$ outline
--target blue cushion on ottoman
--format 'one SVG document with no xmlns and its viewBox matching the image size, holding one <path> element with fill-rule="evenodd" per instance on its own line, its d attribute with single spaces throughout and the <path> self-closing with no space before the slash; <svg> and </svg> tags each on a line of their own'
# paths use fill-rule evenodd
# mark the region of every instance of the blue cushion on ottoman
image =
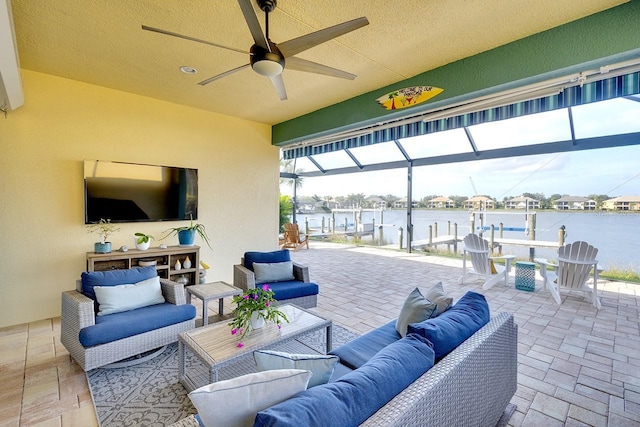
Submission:
<svg viewBox="0 0 640 427">
<path fill-rule="evenodd" d="M 408 333 L 415 333 L 424 337 L 433 344 L 436 360 L 441 359 L 472 335 L 490 320 L 489 308 L 484 295 L 469 291 L 454 305 L 448 310 L 435 318 L 408 325 Z"/>
<path fill-rule="evenodd" d="M 153 277 L 157 276 L 157 272 L 155 266 L 149 266 L 145 267 L 138 267 L 129 269 L 87 272 L 83 272 L 81 276 L 82 290 L 82 294 L 96 301 L 95 293 L 93 289 L 94 286 L 114 286 L 126 284 L 134 284 Z"/>
<path fill-rule="evenodd" d="M 337 355 L 340 359 L 340 363 L 352 369 L 356 369 L 363 365 L 373 357 L 378 352 L 392 343 L 402 338 L 395 328 L 396 319 L 378 328 L 373 330 L 333 350 L 329 354 Z"/>
<path fill-rule="evenodd" d="M 434 353 L 430 343 L 419 336 L 410 334 L 405 337 L 389 345 L 378 353 L 368 362 L 358 369 L 346 374 L 336 382 L 320 385 L 302 392 L 287 400 L 258 413 L 254 425 L 259 427 L 274 426 L 290 426 L 339 427 L 358 426 L 434 365 Z"/>
<path fill-rule="evenodd" d="M 288 250 L 279 250 L 271 252 L 245 252 L 243 261 L 243 265 L 250 270 L 253 271 L 253 263 L 277 263 L 282 262 L 291 261 L 290 254 Z"/>
<path fill-rule="evenodd" d="M 196 314 L 195 306 L 190 304 L 176 305 L 168 303 L 162 303 L 128 311 L 96 317 L 96 324 L 82 329 L 79 335 L 80 342 L 85 348 L 110 342 L 158 329 L 195 318 Z"/>
</svg>

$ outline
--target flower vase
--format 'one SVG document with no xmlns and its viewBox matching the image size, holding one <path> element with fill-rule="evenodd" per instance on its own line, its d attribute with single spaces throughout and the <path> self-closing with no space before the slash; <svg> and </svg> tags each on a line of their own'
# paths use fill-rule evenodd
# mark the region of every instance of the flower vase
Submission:
<svg viewBox="0 0 640 427">
<path fill-rule="evenodd" d="M 252 313 L 250 320 L 252 329 L 259 329 L 264 327 L 265 325 L 265 320 L 261 315 L 260 317 L 260 312 L 256 312 L 258 311 Z"/>
</svg>

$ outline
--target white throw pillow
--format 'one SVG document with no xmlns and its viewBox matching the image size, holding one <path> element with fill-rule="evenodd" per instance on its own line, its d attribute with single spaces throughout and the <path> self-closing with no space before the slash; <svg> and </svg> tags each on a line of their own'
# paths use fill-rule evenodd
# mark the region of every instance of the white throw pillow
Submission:
<svg viewBox="0 0 640 427">
<path fill-rule="evenodd" d="M 274 370 L 249 374 L 228 380 L 216 382 L 199 388 L 188 394 L 198 413 L 204 425 L 208 427 L 238 427 L 253 426 L 255 418 L 257 413 L 285 400 L 306 389 L 311 373 L 305 370 L 293 369 Z"/>
<path fill-rule="evenodd" d="M 283 281 L 294 280 L 295 278 L 293 274 L 293 261 L 284 261 L 286 262 L 270 263 L 253 263 L 253 267 L 255 275 L 255 284 Z"/>
<path fill-rule="evenodd" d="M 253 353 L 258 371 L 263 371 L 279 369 L 298 369 L 309 370 L 313 374 L 308 385 L 309 388 L 319 385 L 328 383 L 340 358 L 334 355 L 310 354 L 293 354 L 269 350 L 258 350 Z"/>
<path fill-rule="evenodd" d="M 99 310 L 98 315 L 104 315 L 127 311 L 151 305 L 163 303 L 165 300 L 162 294 L 159 276 L 156 276 L 149 279 L 144 280 L 135 284 L 126 284 L 114 286 L 95 286 L 94 289 L 99 306 Z"/>
<path fill-rule="evenodd" d="M 439 315 L 443 313 L 451 307 L 453 302 L 453 298 L 448 296 L 444 291 L 442 282 L 438 282 L 429 290 L 428 290 L 424 296 L 426 298 L 437 305 L 437 311 L 436 315 Z"/>
</svg>

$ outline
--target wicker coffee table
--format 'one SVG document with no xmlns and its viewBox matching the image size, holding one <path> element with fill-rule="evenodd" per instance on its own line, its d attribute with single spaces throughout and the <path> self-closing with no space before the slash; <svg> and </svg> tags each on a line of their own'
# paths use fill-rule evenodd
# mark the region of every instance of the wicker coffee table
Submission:
<svg viewBox="0 0 640 427">
<path fill-rule="evenodd" d="M 231 329 L 226 322 L 221 322 L 179 334 L 178 342 L 179 348 L 179 380 L 189 392 L 204 385 L 218 381 L 218 375 L 219 369 L 237 362 L 241 358 L 249 356 L 256 350 L 271 348 L 288 341 L 293 340 L 309 332 L 326 329 L 326 352 L 330 351 L 332 346 L 331 339 L 332 322 L 291 304 L 280 306 L 281 311 L 288 317 L 290 323 L 283 323 L 280 330 L 274 323 L 268 323 L 265 327 L 252 331 L 242 339 L 244 346 L 240 348 L 237 346 L 239 339 L 230 333 Z M 204 367 L 204 372 L 191 366 L 187 366 L 187 353 L 194 355 Z"/>
</svg>

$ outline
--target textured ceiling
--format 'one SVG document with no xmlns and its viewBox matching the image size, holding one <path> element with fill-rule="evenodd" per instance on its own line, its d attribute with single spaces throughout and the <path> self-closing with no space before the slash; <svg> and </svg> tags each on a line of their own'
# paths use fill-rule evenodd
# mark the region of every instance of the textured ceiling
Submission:
<svg viewBox="0 0 640 427">
<path fill-rule="evenodd" d="M 200 0 L 58 0 L 52 1 L 12 0 L 18 50 L 22 68 L 46 73 L 268 124 L 275 124 L 379 88 L 446 64 L 626 2 L 619 0 L 579 0 L 569 1 L 547 0 L 400 0 L 324 0 L 320 1 L 278 0 L 278 7 L 270 16 L 270 38 L 277 43 L 362 16 L 368 17 L 370 25 L 296 55 L 302 58 L 347 71 L 359 76 L 352 81 L 285 69 L 283 76 L 289 100 L 280 101 L 268 78 L 257 75 L 249 68 L 204 86 L 196 84 L 209 77 L 248 63 L 248 55 L 181 39 L 141 30 L 142 24 L 248 51 L 253 42 L 237 1 L 231 0 L 204 1 Z M 180 73 L 179 67 L 185 65 L 198 69 L 196 76 Z M 254 5 L 262 26 L 264 14 Z"/>
</svg>

